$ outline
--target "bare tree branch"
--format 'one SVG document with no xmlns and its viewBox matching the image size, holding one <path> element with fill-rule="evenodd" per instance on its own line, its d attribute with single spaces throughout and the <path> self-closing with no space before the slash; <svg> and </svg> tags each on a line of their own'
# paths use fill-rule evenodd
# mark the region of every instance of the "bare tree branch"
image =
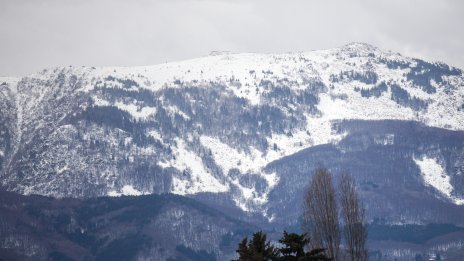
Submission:
<svg viewBox="0 0 464 261">
<path fill-rule="evenodd" d="M 305 193 L 304 206 L 304 219 L 305 229 L 311 237 L 311 246 L 314 248 L 325 248 L 330 258 L 334 260 L 339 260 L 340 254 L 339 245 L 340 247 L 340 233 L 337 206 L 335 190 L 332 181 L 331 173 L 326 168 L 317 168 Z"/>
<path fill-rule="evenodd" d="M 352 177 L 346 173 L 341 176 L 339 185 L 340 191 L 340 195 L 341 215 L 344 226 L 343 232 L 346 242 L 346 246 L 348 254 L 349 260 L 354 261 L 361 261 L 368 260 L 368 254 L 366 248 L 367 231 L 365 217 L 365 210 L 361 205 L 358 196 L 355 183 Z"/>
</svg>

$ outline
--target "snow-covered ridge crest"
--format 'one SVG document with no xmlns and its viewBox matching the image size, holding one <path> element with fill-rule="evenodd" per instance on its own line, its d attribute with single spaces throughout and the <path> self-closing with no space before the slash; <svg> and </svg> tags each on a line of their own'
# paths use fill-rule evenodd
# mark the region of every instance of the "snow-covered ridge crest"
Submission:
<svg viewBox="0 0 464 261">
<path fill-rule="evenodd" d="M 384 51 L 365 43 L 352 43 L 342 47 L 328 50 L 297 53 L 267 54 L 244 53 L 240 54 L 224 53 L 189 60 L 142 67 L 119 67 L 97 68 L 90 74 L 97 79 L 104 79 L 109 76 L 132 80 L 138 83 L 140 88 L 145 88 L 154 91 L 164 88 L 199 86 L 208 87 L 211 83 L 224 85 L 238 97 L 244 98 L 252 105 L 266 104 L 264 96 L 270 92 L 266 88 L 266 84 L 277 86 L 284 84 L 294 90 L 306 90 L 308 81 L 319 81 L 329 88 L 322 96 L 322 104 L 317 105 L 322 117 L 333 119 L 383 119 L 416 120 L 430 126 L 458 130 L 464 130 L 464 117 L 461 108 L 464 102 L 463 80 L 462 73 L 459 69 L 436 63 L 430 63 L 402 56 L 396 53 Z M 398 90 L 410 96 L 391 98 Z M 381 84 L 387 84 L 386 88 L 382 90 Z M 374 94 L 367 97 L 370 89 Z M 118 84 L 112 86 L 118 89 Z M 413 105 L 406 105 L 409 101 Z M 441 82 L 437 83 L 438 78 Z"/>
</svg>

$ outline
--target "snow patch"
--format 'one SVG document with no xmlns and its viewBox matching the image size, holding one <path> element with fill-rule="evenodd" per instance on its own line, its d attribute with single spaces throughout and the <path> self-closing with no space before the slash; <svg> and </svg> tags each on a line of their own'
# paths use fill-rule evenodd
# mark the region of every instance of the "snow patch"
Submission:
<svg viewBox="0 0 464 261">
<path fill-rule="evenodd" d="M 127 104 L 120 102 L 116 102 L 115 105 L 118 109 L 128 112 L 133 117 L 140 120 L 140 119 L 144 120 L 151 116 L 155 114 L 157 110 L 155 107 L 143 106 L 139 106 L 135 104 Z"/>
<path fill-rule="evenodd" d="M 212 156 L 216 163 L 222 170 L 230 182 L 236 186 L 240 191 L 241 195 L 235 195 L 233 199 L 238 207 L 245 211 L 250 211 L 250 206 L 261 206 L 267 203 L 269 193 L 277 184 L 279 180 L 277 173 L 268 173 L 263 171 L 263 167 L 267 165 L 272 160 L 276 159 L 277 155 L 266 155 L 254 148 L 250 148 L 250 153 L 239 151 L 222 142 L 216 138 L 203 136 L 199 138 L 202 145 L 211 150 Z M 257 175 L 266 180 L 267 187 L 264 193 L 257 193 L 255 189 L 242 186 L 239 181 L 238 177 L 233 178 L 228 175 L 230 170 L 235 168 L 239 170 L 241 175 Z"/>
<path fill-rule="evenodd" d="M 249 172 L 254 173 L 259 172 L 261 168 L 265 166 L 267 162 L 260 151 L 254 148 L 250 148 L 251 152 L 252 153 L 248 154 L 243 151 L 239 151 L 222 142 L 219 139 L 211 137 L 203 136 L 200 139 L 201 144 L 207 148 L 211 150 L 212 155 L 217 165 L 218 165 L 222 168 L 224 175 L 227 175 L 231 169 L 235 168 L 239 170 L 241 173 L 245 173 Z"/>
<path fill-rule="evenodd" d="M 136 189 L 131 185 L 124 185 L 121 190 L 120 192 L 114 190 L 109 192 L 108 193 L 107 195 L 111 197 L 127 196 L 138 196 L 146 194 L 150 194 L 147 192 L 142 192 Z"/>
<path fill-rule="evenodd" d="M 291 135 L 283 134 L 272 134 L 267 140 L 270 146 L 265 157 L 267 163 L 295 153 L 303 149 L 313 146 L 331 143 L 337 143 L 345 137 L 346 137 L 347 133 L 338 133 L 332 128 L 333 122 L 329 119 L 322 117 L 312 116 L 308 114 L 306 115 L 307 122 L 305 127 L 299 130 L 295 131 Z"/>
<path fill-rule="evenodd" d="M 162 141 L 162 137 L 160 133 L 158 131 L 154 130 L 149 130 L 147 134 L 154 139 L 160 141 Z"/>
<path fill-rule="evenodd" d="M 99 106 L 110 106 L 110 102 L 107 101 L 98 97 L 94 96 L 93 95 L 92 100 L 94 105 Z"/>
<path fill-rule="evenodd" d="M 423 178 L 426 185 L 430 186 L 436 189 L 445 196 L 449 199 L 455 204 L 460 205 L 464 205 L 464 199 L 456 197 L 452 195 L 453 187 L 450 182 L 450 178 L 444 169 L 439 163 L 436 159 L 424 156 L 421 158 L 413 158 L 414 162 L 416 163 L 420 170 Z"/>
<path fill-rule="evenodd" d="M 169 106 L 165 106 L 166 111 L 172 116 L 177 114 L 178 115 L 179 115 L 186 120 L 190 120 L 190 118 L 187 114 L 182 111 L 176 106 L 172 105 L 167 105 Z"/>
<path fill-rule="evenodd" d="M 202 159 L 193 152 L 188 150 L 184 141 L 177 139 L 175 141 L 178 146 L 173 147 L 173 154 L 174 158 L 167 162 L 160 162 L 157 164 L 164 168 L 171 167 L 175 168 L 181 172 L 182 177 L 173 177 L 172 184 L 172 193 L 181 195 L 190 194 L 195 194 L 201 192 L 212 192 L 214 193 L 225 192 L 229 190 L 228 185 L 223 184 L 212 175 L 211 171 L 205 168 L 203 164 Z"/>
<path fill-rule="evenodd" d="M 338 133 L 332 128 L 333 122 L 332 120 L 321 117 L 315 117 L 309 118 L 308 116 L 307 125 L 307 129 L 310 134 L 312 142 L 312 146 L 331 143 L 336 143 L 340 141 L 347 136 L 347 133 Z"/>
<path fill-rule="evenodd" d="M 388 134 L 377 137 L 374 137 L 374 143 L 380 145 L 385 145 L 383 146 L 389 145 L 393 145 L 394 143 L 394 134 Z"/>
<path fill-rule="evenodd" d="M 57 174 L 60 174 L 68 170 L 69 170 L 69 168 L 67 164 L 61 168 L 59 168 L 56 170 Z"/>
</svg>

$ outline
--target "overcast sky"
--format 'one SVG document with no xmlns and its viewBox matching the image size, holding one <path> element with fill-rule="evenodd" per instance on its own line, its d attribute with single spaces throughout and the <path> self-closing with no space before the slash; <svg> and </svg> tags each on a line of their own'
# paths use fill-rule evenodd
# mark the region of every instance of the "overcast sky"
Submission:
<svg viewBox="0 0 464 261">
<path fill-rule="evenodd" d="M 350 42 L 366 42 L 387 50 L 392 50 L 407 55 L 434 61 L 442 61 L 464 69 L 464 1 L 429 0 L 342 1 L 328 0 L 319 1 L 303 0 L 262 1 L 244 0 L 105 0 L 101 1 L 93 0 L 0 0 L 0 75 L 20 76 L 48 67 L 63 65 L 78 65 L 97 66 L 112 65 L 123 66 L 148 65 L 203 56 L 214 50 L 226 50 L 234 52 L 283 52 L 304 51 L 337 47 Z"/>
</svg>

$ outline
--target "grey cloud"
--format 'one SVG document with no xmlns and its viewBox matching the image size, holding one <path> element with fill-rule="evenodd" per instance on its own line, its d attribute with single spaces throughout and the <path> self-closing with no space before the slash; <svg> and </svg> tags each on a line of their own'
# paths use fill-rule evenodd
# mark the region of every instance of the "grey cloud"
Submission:
<svg viewBox="0 0 464 261">
<path fill-rule="evenodd" d="M 95 66 L 114 65 L 123 66 L 146 65 L 202 56 L 213 50 L 228 50 L 234 52 L 289 52 L 331 48 L 355 41 L 367 42 L 382 48 L 425 59 L 442 61 L 464 69 L 464 35 L 459 30 L 464 21 L 462 1 L 440 1 L 422 0 L 403 1 L 397 0 L 368 1 L 364 0 L 348 1 L 325 1 L 295 0 L 284 1 L 206 0 L 163 0 L 153 1 L 143 0 L 135 1 L 113 0 L 93 1 L 53 0 L 31 1 L 22 0 L 12 1 L 0 1 L 0 75 L 22 75 L 34 72 L 43 68 L 64 65 L 82 65 Z"/>
</svg>

